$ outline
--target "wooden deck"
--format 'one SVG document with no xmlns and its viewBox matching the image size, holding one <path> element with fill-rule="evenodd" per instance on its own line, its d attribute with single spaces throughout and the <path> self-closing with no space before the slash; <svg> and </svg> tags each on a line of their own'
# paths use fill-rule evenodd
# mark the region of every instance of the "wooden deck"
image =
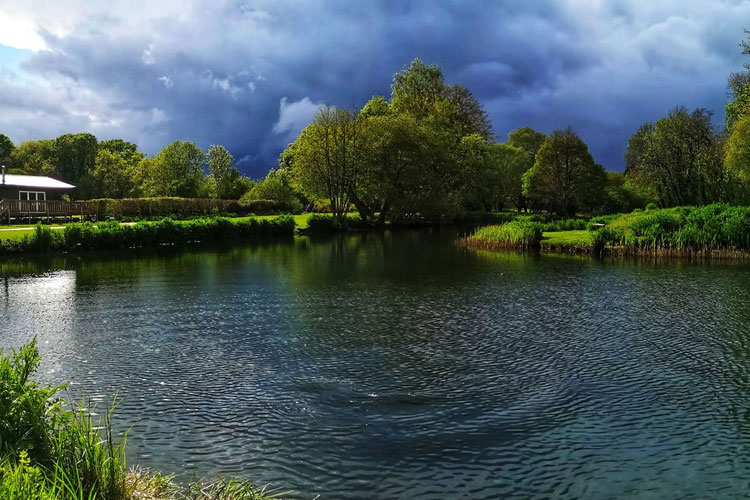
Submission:
<svg viewBox="0 0 750 500">
<path fill-rule="evenodd" d="M 7 222 L 8 224 L 16 222 L 26 222 L 36 220 L 67 219 L 72 220 L 74 216 L 82 219 L 96 219 L 97 207 L 95 202 L 71 202 L 58 200 L 44 201 L 0 200 L 0 222 Z"/>
</svg>

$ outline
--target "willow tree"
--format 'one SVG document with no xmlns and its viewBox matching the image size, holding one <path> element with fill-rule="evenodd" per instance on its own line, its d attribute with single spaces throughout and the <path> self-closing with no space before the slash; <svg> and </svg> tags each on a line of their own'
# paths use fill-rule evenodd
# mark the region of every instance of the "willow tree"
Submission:
<svg viewBox="0 0 750 500">
<path fill-rule="evenodd" d="M 290 164 L 293 183 L 294 187 L 312 199 L 325 198 L 329 200 L 334 217 L 343 222 L 352 203 L 351 195 L 359 174 L 360 153 L 359 146 L 361 125 L 355 114 L 335 107 L 327 106 L 321 108 L 313 121 L 287 149 L 281 156 Z"/>
</svg>

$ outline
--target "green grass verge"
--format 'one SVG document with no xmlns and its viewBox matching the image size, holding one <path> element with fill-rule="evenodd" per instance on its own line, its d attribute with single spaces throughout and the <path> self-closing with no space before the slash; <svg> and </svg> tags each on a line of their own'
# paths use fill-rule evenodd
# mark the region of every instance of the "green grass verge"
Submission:
<svg viewBox="0 0 750 500">
<path fill-rule="evenodd" d="M 566 247 L 573 248 L 591 246 L 593 242 L 593 236 L 592 232 L 585 230 L 574 230 L 571 231 L 544 232 L 541 244 L 544 245 L 554 246 L 563 248 Z"/>
</svg>

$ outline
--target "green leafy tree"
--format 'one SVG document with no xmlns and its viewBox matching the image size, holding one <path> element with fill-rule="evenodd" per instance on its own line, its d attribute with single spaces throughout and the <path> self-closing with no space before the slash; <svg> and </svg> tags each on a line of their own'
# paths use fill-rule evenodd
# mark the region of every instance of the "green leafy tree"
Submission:
<svg viewBox="0 0 750 500">
<path fill-rule="evenodd" d="M 96 156 L 95 167 L 92 175 L 94 180 L 97 196 L 108 198 L 123 198 L 131 195 L 134 188 L 134 178 L 133 165 L 124 157 L 106 148 L 101 148 Z"/>
<path fill-rule="evenodd" d="M 215 196 L 221 199 L 234 199 L 238 198 L 244 194 L 244 187 L 240 181 L 241 175 L 239 171 L 232 166 L 233 158 L 223 145 L 213 145 L 209 147 L 207 158 L 209 169 L 209 181 L 212 185 Z"/>
<path fill-rule="evenodd" d="M 394 76 L 392 87 L 392 99 L 391 103 L 396 113 L 411 113 L 417 120 L 422 119 L 433 113 L 435 104 L 443 98 L 445 86 L 441 69 L 436 65 L 426 65 L 419 59 L 415 59 L 410 65 Z"/>
<path fill-rule="evenodd" d="M 89 197 L 92 193 L 92 175 L 95 165 L 98 146 L 96 137 L 88 133 L 80 133 L 76 134 L 64 134 L 53 141 L 55 174 L 62 180 L 77 186 L 74 194 L 79 197 Z"/>
<path fill-rule="evenodd" d="M 13 150 L 10 162 L 14 170 L 21 174 L 47 176 L 55 174 L 54 160 L 55 162 L 54 145 L 54 140 L 42 140 L 38 141 L 25 141 Z"/>
<path fill-rule="evenodd" d="M 750 116 L 743 116 L 735 123 L 727 140 L 725 151 L 725 166 L 728 178 L 735 181 L 734 184 L 736 188 L 734 201 L 744 204 L 750 203 Z"/>
<path fill-rule="evenodd" d="M 270 170 L 263 180 L 253 184 L 252 186 L 242 198 L 244 200 L 273 200 L 280 204 L 283 210 L 293 213 L 300 213 L 303 207 L 299 195 L 293 187 L 290 174 L 288 168 L 281 168 Z"/>
<path fill-rule="evenodd" d="M 391 111 L 390 103 L 382 96 L 373 96 L 365 105 L 360 112 L 360 117 L 366 118 L 374 116 L 383 116 L 388 115 Z"/>
<path fill-rule="evenodd" d="M 151 196 L 197 197 L 201 194 L 203 185 L 203 172 L 202 168 L 206 160 L 206 156 L 193 142 L 181 141 L 175 141 L 167 146 L 153 158 L 144 160 L 139 164 L 137 177 L 141 183 L 144 194 Z"/>
<path fill-rule="evenodd" d="M 545 140 L 537 153 L 535 165 L 524 174 L 523 183 L 524 194 L 531 199 L 534 205 L 563 215 L 574 215 L 578 209 L 592 209 L 595 202 L 601 199 L 606 182 L 606 174 L 603 168 L 595 163 L 585 142 L 569 127 L 566 131 L 557 130 Z"/>
<path fill-rule="evenodd" d="M 495 137 L 493 130 L 486 111 L 469 90 L 464 87 L 456 85 L 444 85 L 443 95 L 449 102 L 453 104 L 453 112 L 452 121 L 458 125 L 460 136 L 466 136 L 475 134 L 481 137 L 486 141 L 492 141 Z"/>
<path fill-rule="evenodd" d="M 508 135 L 508 144 L 523 149 L 530 157 L 533 165 L 537 153 L 547 137 L 546 134 L 537 131 L 530 127 L 524 127 L 511 131 Z"/>
<path fill-rule="evenodd" d="M 325 198 L 329 200 L 334 217 L 341 221 L 345 218 L 352 201 L 351 197 L 359 172 L 359 155 L 360 125 L 355 114 L 342 109 L 326 106 L 319 111 L 312 124 L 305 128 L 297 139 L 282 156 L 291 162 L 292 185 L 310 199 Z"/>
<path fill-rule="evenodd" d="M 12 155 L 15 149 L 15 146 L 11 140 L 4 134 L 0 134 L 0 165 L 4 165 L 10 168 L 11 166 Z"/>
<path fill-rule="evenodd" d="M 640 190 L 629 181 L 628 181 L 623 173 L 617 172 L 607 172 L 607 184 L 602 205 L 602 211 L 609 214 L 630 212 L 638 208 L 643 208 L 649 203 L 655 203 L 655 197 L 647 192 Z"/>
<path fill-rule="evenodd" d="M 660 206 L 665 207 L 681 205 L 701 205 L 717 201 L 728 201 L 732 196 L 732 182 L 724 168 L 723 161 L 724 138 L 711 124 L 711 113 L 701 108 L 691 112 L 679 106 L 654 124 L 644 124 L 630 139 L 625 157 L 626 165 L 626 178 L 644 190 L 655 192 Z"/>
<path fill-rule="evenodd" d="M 732 73 L 729 78 L 728 85 L 730 92 L 730 99 L 726 106 L 725 125 L 727 131 L 731 131 L 734 124 L 742 117 L 750 114 L 750 64 L 745 62 L 743 71 Z M 741 47 L 743 55 L 750 55 L 750 30 L 745 29 L 746 38 L 740 42 L 739 46 Z"/>
</svg>

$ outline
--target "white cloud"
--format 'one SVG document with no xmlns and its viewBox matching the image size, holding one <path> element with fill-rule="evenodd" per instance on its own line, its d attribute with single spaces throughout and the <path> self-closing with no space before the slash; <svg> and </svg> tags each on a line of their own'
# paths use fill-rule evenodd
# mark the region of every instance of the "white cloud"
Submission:
<svg viewBox="0 0 750 500">
<path fill-rule="evenodd" d="M 159 81 L 163 83 L 166 88 L 169 89 L 173 87 L 174 86 L 174 82 L 167 76 L 162 76 L 158 78 Z"/>
<path fill-rule="evenodd" d="M 314 103 L 307 97 L 302 98 L 301 100 L 288 103 L 285 96 L 280 101 L 279 114 L 279 118 L 273 127 L 273 132 L 280 135 L 285 134 L 290 137 L 295 137 L 311 122 L 323 104 L 321 103 Z"/>
<path fill-rule="evenodd" d="M 0 10 L 0 44 L 15 48 L 36 51 L 45 49 L 46 45 L 43 39 L 39 34 L 35 25 L 31 21 L 21 18 L 11 17 Z"/>
<path fill-rule="evenodd" d="M 143 63 L 147 65 L 151 65 L 155 63 L 155 59 L 153 54 L 154 44 L 150 44 L 147 48 L 143 50 L 141 57 Z"/>
</svg>

